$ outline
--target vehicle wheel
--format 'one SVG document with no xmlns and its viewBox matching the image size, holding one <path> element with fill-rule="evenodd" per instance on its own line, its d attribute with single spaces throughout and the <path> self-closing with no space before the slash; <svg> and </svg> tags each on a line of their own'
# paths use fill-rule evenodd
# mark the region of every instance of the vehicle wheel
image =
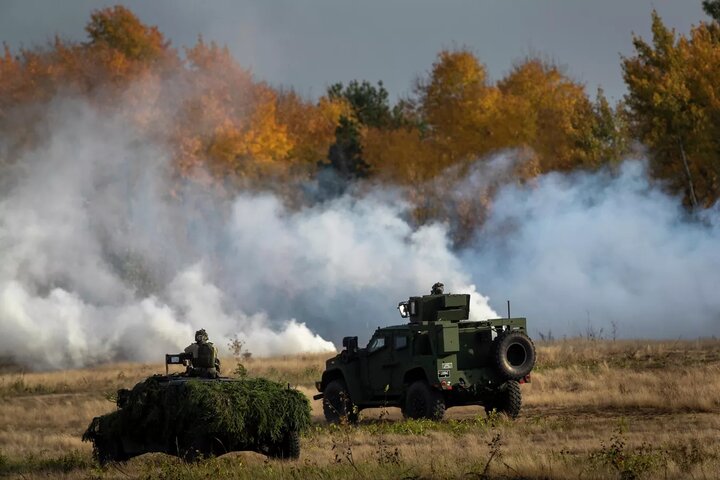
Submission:
<svg viewBox="0 0 720 480">
<path fill-rule="evenodd" d="M 114 461 L 114 459 L 104 439 L 100 438 L 96 438 L 94 441 L 93 454 L 94 458 L 96 459 L 100 466 L 106 466 L 109 462 Z"/>
<path fill-rule="evenodd" d="M 110 439 L 102 437 L 97 437 L 94 441 L 94 445 L 93 454 L 95 458 L 101 466 L 104 466 L 111 462 L 118 462 L 127 460 L 127 456 L 125 455 L 121 445 L 119 444 L 119 440 Z"/>
<path fill-rule="evenodd" d="M 508 416 L 513 419 L 517 418 L 521 410 L 522 400 L 520 385 L 517 381 L 511 380 L 506 383 L 506 387 L 502 390 L 498 392 L 484 405 L 486 413 L 490 413 L 494 410 L 500 413 L 506 414 Z"/>
<path fill-rule="evenodd" d="M 438 421 L 442 419 L 445 412 L 446 406 L 441 392 L 433 389 L 424 381 L 415 381 L 408 389 L 403 409 L 403 414 L 410 418 L 416 419 L 425 418 Z"/>
<path fill-rule="evenodd" d="M 508 380 L 518 380 L 529 374 L 534 366 L 536 358 L 535 348 L 531 339 L 526 335 L 518 331 L 505 331 L 496 338 L 493 343 L 493 357 L 496 368 L 501 377 Z"/>
<path fill-rule="evenodd" d="M 190 463 L 194 462 L 198 462 L 211 455 L 212 453 L 212 442 L 208 437 L 202 436 L 204 437 L 195 438 L 190 441 L 190 446 L 185 450 L 180 452 L 183 460 Z"/>
<path fill-rule="evenodd" d="M 329 423 L 338 423 L 345 422 L 356 423 L 358 416 L 344 382 L 341 380 L 333 380 L 324 388 L 323 408 L 324 416 Z"/>
<path fill-rule="evenodd" d="M 300 455 L 300 434 L 296 431 L 291 432 L 286 432 L 281 442 L 271 449 L 268 455 L 274 458 L 291 460 L 290 459 L 298 459 Z"/>
</svg>

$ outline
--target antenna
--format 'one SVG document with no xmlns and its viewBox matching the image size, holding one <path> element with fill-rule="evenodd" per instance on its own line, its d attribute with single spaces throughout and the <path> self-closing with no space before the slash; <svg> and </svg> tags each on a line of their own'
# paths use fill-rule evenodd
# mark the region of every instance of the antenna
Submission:
<svg viewBox="0 0 720 480">
<path fill-rule="evenodd" d="M 507 318 L 509 319 L 511 318 L 510 313 L 510 300 L 507 300 Z"/>
</svg>

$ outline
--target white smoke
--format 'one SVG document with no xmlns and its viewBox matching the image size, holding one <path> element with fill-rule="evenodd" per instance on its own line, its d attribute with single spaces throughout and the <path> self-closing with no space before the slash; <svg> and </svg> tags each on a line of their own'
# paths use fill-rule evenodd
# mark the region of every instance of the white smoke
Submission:
<svg viewBox="0 0 720 480">
<path fill-rule="evenodd" d="M 687 218 L 678 201 L 649 182 L 642 162 L 626 162 L 617 173 L 547 175 L 524 187 L 506 187 L 493 197 L 490 213 L 471 248 L 454 252 L 445 225 L 412 226 L 401 194 L 376 189 L 360 197 L 348 196 L 297 211 L 287 209 L 275 195 L 244 192 L 232 199 L 216 198 L 205 190 L 171 181 L 169 154 L 141 132 L 131 129 L 121 115 L 112 119 L 79 101 L 65 101 L 52 104 L 38 133 L 45 140 L 3 169 L 0 196 L 0 356 L 34 368 L 76 367 L 112 360 L 156 360 L 191 343 L 195 329 L 205 328 L 217 345 L 226 351 L 229 340 L 239 338 L 254 355 L 331 351 L 344 334 L 368 338 L 375 327 L 400 322 L 395 305 L 409 296 L 426 293 L 435 281 L 444 281 L 447 291 L 472 293 L 472 318 L 497 317 L 487 301 L 504 311 L 504 299 L 512 300 L 513 314 L 527 316 L 531 330 L 560 336 L 602 332 L 627 337 L 694 337 L 720 334 L 720 267 L 718 210 L 711 210 L 699 218 Z M 486 195 L 504 181 L 516 162 L 500 157 L 480 162 L 448 199 L 459 203 L 464 195 Z"/>
<path fill-rule="evenodd" d="M 478 236 L 475 244 L 462 255 L 474 278 L 483 278 L 483 291 L 495 300 L 512 299 L 514 313 L 528 315 L 532 331 L 560 337 L 564 335 L 593 335 L 650 338 L 693 338 L 720 334 L 720 296 L 717 292 L 720 284 L 720 218 L 717 208 L 705 212 L 698 218 L 690 218 L 680 205 L 680 200 L 662 193 L 660 185 L 650 184 L 644 162 L 627 161 L 615 175 L 608 172 L 544 175 L 533 186 L 505 188 L 495 199 L 491 215 Z"/>
<path fill-rule="evenodd" d="M 394 305 L 409 296 L 428 291 L 432 284 L 441 279 L 453 291 L 474 292 L 474 314 L 481 317 L 496 316 L 477 292 L 459 259 L 451 252 L 445 228 L 436 224 L 414 230 L 403 218 L 407 207 L 395 195 L 376 193 L 361 199 L 344 198 L 300 211 L 288 211 L 273 194 L 243 194 L 229 202 L 187 185 L 171 185 L 168 154 L 145 135 L 129 127 L 121 115 L 111 118 L 80 101 L 59 101 L 50 106 L 38 133 L 43 143 L 23 153 L 11 167 L 3 167 L 3 189 L 0 193 L 0 248 L 3 253 L 0 272 L 0 356 L 34 368 L 77 367 L 110 360 L 156 360 L 191 343 L 195 329 L 205 328 L 215 343 L 227 351 L 228 340 L 239 337 L 256 356 L 334 350 L 333 342 L 350 333 L 368 337 L 373 327 L 399 321 Z"/>
</svg>

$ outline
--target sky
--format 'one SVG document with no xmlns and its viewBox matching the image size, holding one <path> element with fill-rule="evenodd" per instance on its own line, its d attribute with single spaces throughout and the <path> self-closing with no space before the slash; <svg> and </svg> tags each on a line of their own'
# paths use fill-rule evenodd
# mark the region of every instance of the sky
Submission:
<svg viewBox="0 0 720 480">
<path fill-rule="evenodd" d="M 264 1 L 220 0 L 122 1 L 147 24 L 157 25 L 175 47 L 193 45 L 199 35 L 227 46 L 241 65 L 252 70 L 256 77 L 277 86 L 290 87 L 310 98 L 322 95 L 329 84 L 355 79 L 384 82 L 393 99 L 410 95 L 415 79 L 429 71 L 438 52 L 444 48 L 467 47 L 487 66 L 492 81 L 502 78 L 517 61 L 529 55 L 540 55 L 563 66 L 572 78 L 585 84 L 591 96 L 600 85 L 611 99 L 619 100 L 625 92 L 620 65 L 620 54 L 632 55 L 632 33 L 649 39 L 651 10 L 656 9 L 669 27 L 684 33 L 705 17 L 699 0 L 446 0 L 366 0 L 362 2 L 345 0 L 284 0 Z M 85 38 L 84 27 L 92 10 L 119 3 L 110 1 L 70 0 L 61 2 L 34 0 L 0 0 L 0 39 L 12 48 L 37 46 L 57 35 L 67 39 L 81 40 Z"/>
</svg>

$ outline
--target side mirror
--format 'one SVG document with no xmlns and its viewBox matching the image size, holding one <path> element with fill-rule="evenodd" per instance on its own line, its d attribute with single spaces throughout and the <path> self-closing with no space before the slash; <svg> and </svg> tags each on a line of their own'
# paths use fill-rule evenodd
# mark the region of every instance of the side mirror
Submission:
<svg viewBox="0 0 720 480">
<path fill-rule="evenodd" d="M 397 307 L 399 311 L 402 318 L 407 318 L 410 314 L 408 302 L 400 302 Z"/>
</svg>

